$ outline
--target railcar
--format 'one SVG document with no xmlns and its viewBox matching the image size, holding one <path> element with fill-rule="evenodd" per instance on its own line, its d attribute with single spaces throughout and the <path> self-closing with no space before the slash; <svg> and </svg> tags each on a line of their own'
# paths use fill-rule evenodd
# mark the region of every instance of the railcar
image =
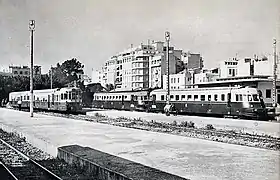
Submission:
<svg viewBox="0 0 280 180">
<path fill-rule="evenodd" d="M 73 87 L 70 87 L 66 88 L 47 89 L 41 90 L 34 90 L 33 93 L 34 97 L 33 101 L 33 105 L 34 109 L 43 110 L 55 111 L 66 112 L 78 113 L 82 111 L 82 104 L 81 91 L 79 88 Z M 22 91 L 20 92 L 11 92 L 9 95 L 9 103 L 14 107 L 18 107 L 18 102 L 21 101 L 21 108 L 29 108 L 30 106 L 30 92 L 28 91 Z"/>
<path fill-rule="evenodd" d="M 214 87 L 212 88 L 195 88 L 172 90 L 170 92 L 170 102 L 174 110 L 180 114 L 208 115 L 213 116 L 229 116 L 250 119 L 267 120 L 267 112 L 261 96 L 258 92 L 256 88 L 244 87 Z M 135 92 L 131 91 L 121 92 L 107 92 L 95 93 L 93 99 L 93 106 L 97 108 L 119 109 L 132 110 L 136 109 L 137 110 L 153 112 L 163 112 L 166 104 L 166 90 L 160 89 L 149 91 L 139 91 Z"/>
<path fill-rule="evenodd" d="M 248 119 L 252 119 L 267 120 L 267 113 L 262 98 L 258 92 L 256 88 L 244 87 L 216 87 L 214 88 L 194 88 L 179 90 L 174 90 L 170 91 L 170 102 L 174 107 L 177 112 L 185 114 L 209 115 L 214 116 L 228 116 L 244 118 Z M 151 107 L 151 111 L 163 111 L 166 104 L 166 90 L 155 90 L 150 93 L 151 99 L 149 107 Z"/>
<path fill-rule="evenodd" d="M 103 92 L 99 92 L 94 94 L 93 97 L 93 104 L 92 102 L 93 107 L 98 108 L 110 109 L 129 110 L 136 110 L 143 111 L 147 109 L 146 105 L 149 99 L 149 95 L 150 91 L 148 90 L 140 90 L 136 91 L 121 91 Z"/>
</svg>

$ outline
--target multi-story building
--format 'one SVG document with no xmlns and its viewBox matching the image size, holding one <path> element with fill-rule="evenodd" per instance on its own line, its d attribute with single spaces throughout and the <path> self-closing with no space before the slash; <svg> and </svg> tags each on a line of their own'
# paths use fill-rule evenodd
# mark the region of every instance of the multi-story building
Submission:
<svg viewBox="0 0 280 180">
<path fill-rule="evenodd" d="M 30 68 L 27 66 L 9 66 L 9 73 L 13 74 L 11 75 L 14 76 L 30 76 Z M 34 66 L 33 73 L 34 71 L 34 76 L 40 76 L 41 74 L 41 66 Z"/>
<path fill-rule="evenodd" d="M 101 79 L 102 85 L 111 84 L 115 85 L 116 88 L 129 90 L 133 89 L 142 88 L 149 88 L 149 60 L 151 56 L 155 53 L 155 49 L 153 45 L 149 44 L 142 44 L 137 47 L 132 47 L 122 52 L 121 52 L 107 60 L 105 64 L 102 68 L 102 77 Z"/>
<path fill-rule="evenodd" d="M 188 86 L 192 84 L 192 74 L 188 71 L 186 70 L 176 74 L 170 74 L 169 76 L 170 90 L 177 89 L 183 89 L 188 88 Z M 166 82 L 167 82 L 167 75 L 163 75 L 163 81 Z M 163 89 L 167 89 L 167 83 L 163 83 Z"/>
<path fill-rule="evenodd" d="M 150 75 L 149 78 L 149 87 L 153 88 L 157 87 L 162 88 L 165 81 L 163 81 L 163 75 L 167 75 L 167 68 L 166 53 L 166 49 L 167 49 L 163 42 L 157 42 L 153 44 L 153 45 L 155 49 L 155 53 L 154 55 L 150 57 L 149 66 Z M 176 72 L 176 65 L 181 55 L 179 54 L 183 52 L 180 50 L 174 50 L 174 47 L 169 47 L 169 74 L 175 74 Z"/>
<path fill-rule="evenodd" d="M 238 64 L 238 60 L 235 58 L 227 60 L 221 62 L 220 65 L 220 77 L 222 78 L 233 77 L 237 76 L 238 71 L 237 68 Z"/>
<path fill-rule="evenodd" d="M 219 72 L 218 68 L 213 68 L 215 69 L 202 69 L 200 73 L 195 73 L 194 76 L 194 84 L 208 82 L 212 82 L 219 78 Z"/>
<path fill-rule="evenodd" d="M 204 66 L 203 60 L 200 54 L 196 53 L 186 52 L 188 53 L 182 53 L 181 58 L 184 63 L 185 64 L 187 69 L 191 70 L 192 69 L 202 69 Z"/>
</svg>

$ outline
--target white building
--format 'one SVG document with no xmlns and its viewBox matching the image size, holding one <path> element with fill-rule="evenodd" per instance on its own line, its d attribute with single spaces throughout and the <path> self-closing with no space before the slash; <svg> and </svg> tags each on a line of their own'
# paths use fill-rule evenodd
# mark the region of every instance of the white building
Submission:
<svg viewBox="0 0 280 180">
<path fill-rule="evenodd" d="M 237 68 L 238 64 L 238 60 L 236 58 L 232 58 L 234 59 L 231 59 L 220 62 L 220 77 L 223 78 L 233 77 L 237 76 L 238 72 Z"/>
<path fill-rule="evenodd" d="M 200 73 L 198 73 L 194 74 L 194 84 L 205 82 L 212 82 L 219 78 L 219 73 L 218 68 L 213 68 L 215 69 L 202 69 Z"/>
<path fill-rule="evenodd" d="M 170 90 L 177 89 L 183 89 L 188 88 L 188 86 L 192 84 L 192 78 L 191 73 L 190 73 L 187 71 L 183 71 L 177 74 L 170 74 L 169 76 Z M 163 81 L 164 81 L 163 85 L 163 89 L 167 89 L 167 75 L 163 75 Z"/>
</svg>

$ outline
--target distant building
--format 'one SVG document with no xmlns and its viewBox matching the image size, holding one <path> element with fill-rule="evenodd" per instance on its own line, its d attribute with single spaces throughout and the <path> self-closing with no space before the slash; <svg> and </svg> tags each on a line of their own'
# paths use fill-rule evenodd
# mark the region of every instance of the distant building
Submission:
<svg viewBox="0 0 280 180">
<path fill-rule="evenodd" d="M 166 47 L 163 42 L 157 42 L 153 44 L 153 45 L 155 49 L 155 54 L 150 57 L 149 66 L 149 72 L 150 70 L 149 79 L 149 87 L 154 88 L 156 87 L 161 88 L 165 86 L 166 86 L 166 81 L 163 81 L 163 76 L 167 74 L 167 70 L 166 53 Z M 173 48 L 175 47 L 169 47 L 169 74 L 176 74 L 176 68 L 177 62 L 181 60 L 182 50 L 177 50 Z"/>
<path fill-rule="evenodd" d="M 181 58 L 184 63 L 185 63 L 186 67 L 188 70 L 195 69 L 202 69 L 204 66 L 203 60 L 200 54 L 198 54 L 187 52 L 188 53 L 183 53 Z"/>
<path fill-rule="evenodd" d="M 177 74 L 170 74 L 169 76 L 170 90 L 179 89 L 183 89 L 188 88 L 188 86 L 192 84 L 192 78 L 193 78 L 191 73 L 185 70 Z M 167 82 L 167 75 L 163 75 L 163 78 L 164 82 Z M 163 89 L 167 89 L 167 83 L 163 83 Z"/>
<path fill-rule="evenodd" d="M 26 76 L 26 77 L 30 76 L 30 68 L 27 66 L 9 66 L 9 74 L 10 72 L 12 76 Z M 34 75 L 35 76 L 40 76 L 41 74 L 41 66 L 37 66 L 35 65 L 33 69 Z"/>
<path fill-rule="evenodd" d="M 219 77 L 219 69 L 217 68 L 213 68 L 215 69 L 202 69 L 200 73 L 198 73 L 194 74 L 194 84 L 205 82 L 211 82 L 216 81 Z"/>
<path fill-rule="evenodd" d="M 237 62 L 239 61 L 235 58 L 227 60 L 221 62 L 220 65 L 220 77 L 222 78 L 233 77 L 237 76 L 238 72 L 237 67 L 239 62 Z"/>
</svg>

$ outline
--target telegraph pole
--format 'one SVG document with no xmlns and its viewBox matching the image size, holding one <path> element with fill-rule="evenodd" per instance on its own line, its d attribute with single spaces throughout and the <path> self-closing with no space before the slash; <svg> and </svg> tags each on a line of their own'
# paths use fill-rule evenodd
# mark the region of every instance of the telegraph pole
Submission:
<svg viewBox="0 0 280 180">
<path fill-rule="evenodd" d="M 30 55 L 31 59 L 30 76 L 30 117 L 33 117 L 33 100 L 34 102 L 33 97 L 34 99 L 33 92 L 33 37 L 35 29 L 35 20 L 30 20 L 29 23 L 29 29 L 31 33 L 31 50 Z"/>
<path fill-rule="evenodd" d="M 169 48 L 170 34 L 171 33 L 167 32 L 165 34 L 166 44 L 167 42 L 166 53 L 166 64 L 167 68 L 166 66 L 167 70 L 166 68 L 167 76 L 167 91 L 166 104 L 169 105 L 170 103 L 170 88 L 169 75 L 170 77 L 169 73 L 170 75 L 169 70 Z"/>
<path fill-rule="evenodd" d="M 272 95 L 273 101 L 273 106 L 275 109 L 276 105 L 276 76 L 277 64 L 276 49 L 276 39 L 274 39 L 273 42 L 274 59 L 273 72 L 273 89 L 272 87 L 273 91 L 272 94 L 273 96 Z"/>
</svg>

